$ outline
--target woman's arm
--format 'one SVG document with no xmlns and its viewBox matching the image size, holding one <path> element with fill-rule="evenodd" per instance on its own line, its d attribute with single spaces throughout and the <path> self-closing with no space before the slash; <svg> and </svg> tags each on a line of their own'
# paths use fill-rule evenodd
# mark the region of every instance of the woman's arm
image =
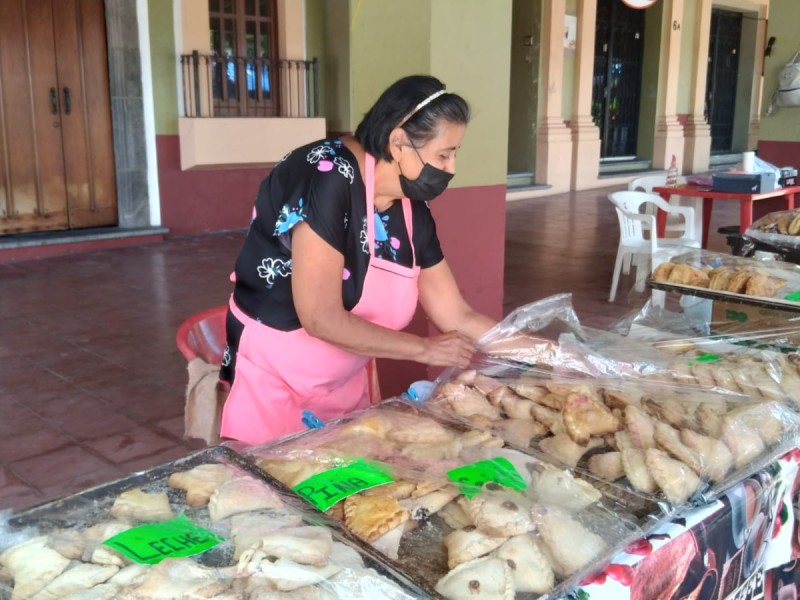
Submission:
<svg viewBox="0 0 800 600">
<path fill-rule="evenodd" d="M 467 365 L 475 349 L 467 337 L 454 331 L 440 336 L 426 338 L 403 332 L 399 332 L 371 323 L 352 314 L 344 308 L 342 300 L 342 276 L 344 265 L 344 257 L 317 234 L 305 223 L 298 223 L 292 230 L 292 289 L 295 308 L 303 328 L 311 335 L 354 353 L 373 357 L 411 360 L 435 366 Z"/>
<path fill-rule="evenodd" d="M 474 341 L 496 324 L 496 321 L 487 316 L 472 309 L 462 296 L 454 277 L 446 261 L 442 260 L 435 266 L 421 270 L 419 280 L 419 296 L 421 305 L 430 319 L 440 331 L 458 331 Z"/>
</svg>

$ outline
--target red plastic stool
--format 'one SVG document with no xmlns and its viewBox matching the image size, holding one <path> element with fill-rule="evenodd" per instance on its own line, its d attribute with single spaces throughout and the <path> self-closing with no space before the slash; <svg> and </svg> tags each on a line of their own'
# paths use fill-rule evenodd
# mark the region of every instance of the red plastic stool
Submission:
<svg viewBox="0 0 800 600">
<path fill-rule="evenodd" d="M 179 326 L 176 336 L 176 345 L 188 362 L 199 356 L 209 363 L 217 365 L 221 364 L 226 344 L 226 323 L 227 305 L 221 305 L 197 313 L 189 317 Z"/>
</svg>

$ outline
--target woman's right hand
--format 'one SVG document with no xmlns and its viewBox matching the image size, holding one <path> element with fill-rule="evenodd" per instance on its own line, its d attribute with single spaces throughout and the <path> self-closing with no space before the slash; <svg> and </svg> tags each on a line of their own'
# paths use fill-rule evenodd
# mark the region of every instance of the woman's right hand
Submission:
<svg viewBox="0 0 800 600">
<path fill-rule="evenodd" d="M 425 351 L 421 362 L 433 366 L 457 366 L 463 368 L 468 366 L 476 348 L 470 338 L 456 331 L 452 331 L 441 335 L 425 338 Z"/>
</svg>

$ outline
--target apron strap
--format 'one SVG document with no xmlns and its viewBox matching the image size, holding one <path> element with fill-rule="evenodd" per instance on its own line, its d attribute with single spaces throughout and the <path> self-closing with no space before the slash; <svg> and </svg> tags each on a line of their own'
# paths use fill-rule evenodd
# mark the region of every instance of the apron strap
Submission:
<svg viewBox="0 0 800 600">
<path fill-rule="evenodd" d="M 375 187 L 375 159 L 370 153 L 365 152 L 365 174 L 367 222 L 367 241 L 371 258 L 376 258 L 374 253 L 375 227 L 374 219 L 375 219 L 374 197 Z M 416 265 L 416 260 L 414 243 L 413 238 L 413 217 L 411 203 L 410 199 L 405 197 L 401 199 L 403 211 L 404 220 L 412 255 L 412 267 Z"/>
</svg>

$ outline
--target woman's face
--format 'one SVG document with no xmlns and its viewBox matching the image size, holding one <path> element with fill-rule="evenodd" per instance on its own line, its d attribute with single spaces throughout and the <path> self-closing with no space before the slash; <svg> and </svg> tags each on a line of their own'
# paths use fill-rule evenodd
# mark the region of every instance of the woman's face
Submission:
<svg viewBox="0 0 800 600">
<path fill-rule="evenodd" d="M 455 174 L 456 170 L 456 155 L 461 145 L 466 129 L 465 124 L 448 121 L 442 121 L 438 128 L 437 135 L 422 146 L 418 146 L 416 150 L 409 144 L 402 145 L 399 160 L 401 171 L 408 179 L 413 180 L 418 177 L 425 163 L 429 163 L 434 167 Z"/>
</svg>

